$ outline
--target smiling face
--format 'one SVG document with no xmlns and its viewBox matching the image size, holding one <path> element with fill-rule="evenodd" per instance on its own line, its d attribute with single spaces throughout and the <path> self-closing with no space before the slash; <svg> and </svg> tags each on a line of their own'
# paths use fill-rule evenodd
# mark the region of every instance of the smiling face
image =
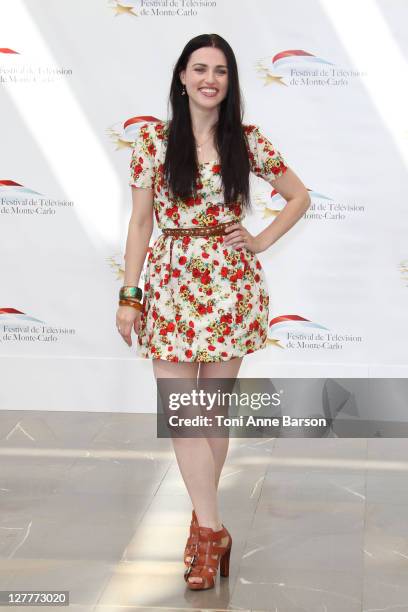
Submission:
<svg viewBox="0 0 408 612">
<path fill-rule="evenodd" d="M 180 72 L 180 77 L 181 81 L 185 86 L 189 99 L 190 104 L 194 104 L 202 108 L 211 109 L 219 105 L 226 95 L 228 87 L 228 74 L 227 61 L 223 52 L 219 49 L 211 47 L 203 47 L 193 52 L 190 57 L 185 70 Z"/>
</svg>

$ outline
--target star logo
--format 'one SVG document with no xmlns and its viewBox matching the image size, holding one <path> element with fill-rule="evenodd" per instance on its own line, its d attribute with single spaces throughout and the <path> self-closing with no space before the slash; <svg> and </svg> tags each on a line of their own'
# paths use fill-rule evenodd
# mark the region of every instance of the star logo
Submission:
<svg viewBox="0 0 408 612">
<path fill-rule="evenodd" d="M 262 65 L 262 61 L 257 61 L 256 68 L 257 72 L 261 74 L 260 78 L 264 80 L 264 86 L 275 84 L 281 85 L 288 86 L 287 84 L 283 82 L 283 76 L 276 75 L 272 74 L 268 68 Z"/>
<path fill-rule="evenodd" d="M 126 14 L 134 16 L 138 16 L 136 12 L 134 12 L 135 7 L 131 5 L 126 5 L 122 4 L 117 0 L 115 0 L 115 4 L 111 7 L 114 11 L 115 12 L 115 16 Z"/>
<path fill-rule="evenodd" d="M 116 150 L 120 150 L 133 147 L 132 146 L 132 142 L 123 139 L 119 131 L 118 131 L 113 128 L 108 128 L 107 132 L 110 138 L 112 139 L 116 146 Z"/>
<path fill-rule="evenodd" d="M 284 347 L 281 343 L 279 339 L 276 339 L 268 337 L 266 341 L 266 344 L 269 346 L 275 346 L 283 349 Z"/>
<path fill-rule="evenodd" d="M 106 260 L 108 261 L 109 266 L 116 274 L 116 278 L 117 280 L 125 278 L 124 277 L 125 271 L 123 266 L 118 262 L 119 256 L 115 255 L 110 257 L 109 256 Z"/>
</svg>

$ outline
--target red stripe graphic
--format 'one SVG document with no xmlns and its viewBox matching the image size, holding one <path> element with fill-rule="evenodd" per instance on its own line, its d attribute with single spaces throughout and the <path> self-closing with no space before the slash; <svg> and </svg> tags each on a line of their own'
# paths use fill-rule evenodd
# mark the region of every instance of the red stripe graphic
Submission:
<svg viewBox="0 0 408 612">
<path fill-rule="evenodd" d="M 272 62 L 274 63 L 275 61 L 284 57 L 297 56 L 314 56 L 314 55 L 310 53 L 303 50 L 287 50 L 277 54 L 273 57 Z"/>
<path fill-rule="evenodd" d="M 5 180 L 0 180 L 0 185 L 7 186 L 22 186 L 22 185 L 17 183 L 13 181 L 4 179 Z"/>
<path fill-rule="evenodd" d="M 0 48 L 0 53 L 11 54 L 19 54 L 19 53 L 11 49 L 7 48 Z"/>
<path fill-rule="evenodd" d="M 294 321 L 305 321 L 309 322 L 311 321 L 298 315 L 283 315 L 273 318 L 269 324 L 270 328 L 273 324 L 283 321 L 293 320 Z"/>
<path fill-rule="evenodd" d="M 150 121 L 154 122 L 158 122 L 160 120 L 155 117 L 151 116 L 139 116 L 128 119 L 124 124 L 124 128 L 128 127 L 128 126 L 136 123 Z"/>
<path fill-rule="evenodd" d="M 25 313 L 16 309 L 12 308 L 0 308 L 0 314 L 25 314 Z"/>
</svg>

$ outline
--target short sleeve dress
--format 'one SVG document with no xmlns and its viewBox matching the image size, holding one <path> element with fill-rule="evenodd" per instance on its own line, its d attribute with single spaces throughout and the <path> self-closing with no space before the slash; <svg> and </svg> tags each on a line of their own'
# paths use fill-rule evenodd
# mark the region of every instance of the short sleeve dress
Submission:
<svg viewBox="0 0 408 612">
<path fill-rule="evenodd" d="M 161 234 L 149 250 L 145 270 L 143 303 L 137 345 L 137 354 L 142 358 L 163 359 L 174 362 L 216 362 L 229 360 L 265 348 L 267 339 L 269 298 L 264 271 L 256 255 L 248 249 L 224 244 L 224 236 L 187 236 L 179 237 Z M 130 166 L 130 186 L 153 189 L 154 215 L 159 229 L 201 226 L 212 226 L 230 221 L 242 221 L 244 216 L 240 200 L 232 208 L 224 205 L 219 163 L 215 162 L 200 163 L 196 179 L 197 197 L 171 198 L 163 174 L 168 121 L 143 122 L 133 145 Z M 251 171 L 270 183 L 284 173 L 288 167 L 281 154 L 255 125 L 244 125 Z"/>
</svg>

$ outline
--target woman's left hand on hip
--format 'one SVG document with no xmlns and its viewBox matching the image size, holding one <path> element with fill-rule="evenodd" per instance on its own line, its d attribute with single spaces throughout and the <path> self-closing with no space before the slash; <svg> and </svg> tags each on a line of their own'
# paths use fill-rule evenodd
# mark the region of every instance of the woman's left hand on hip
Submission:
<svg viewBox="0 0 408 612">
<path fill-rule="evenodd" d="M 224 236 L 224 244 L 233 246 L 234 248 L 238 249 L 243 247 L 246 248 L 254 253 L 260 252 L 261 250 L 257 237 L 251 235 L 246 228 L 241 225 L 240 223 L 236 223 L 226 228 L 226 233 Z"/>
</svg>

